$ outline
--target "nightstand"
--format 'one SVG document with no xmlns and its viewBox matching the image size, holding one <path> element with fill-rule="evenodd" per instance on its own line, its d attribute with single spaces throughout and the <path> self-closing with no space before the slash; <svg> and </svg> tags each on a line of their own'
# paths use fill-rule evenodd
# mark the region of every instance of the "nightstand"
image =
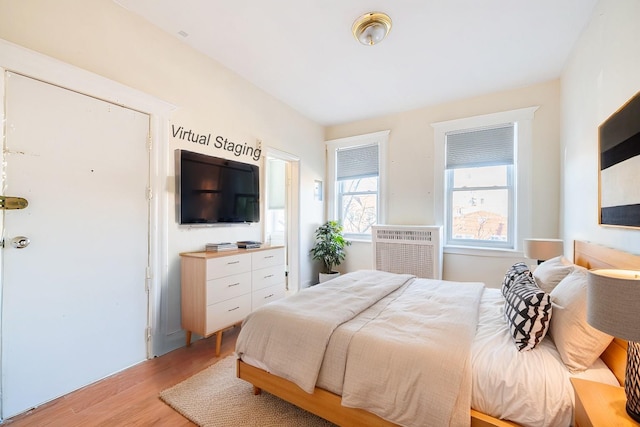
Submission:
<svg viewBox="0 0 640 427">
<path fill-rule="evenodd" d="M 628 416 L 625 409 L 626 399 L 624 388 L 586 380 L 571 378 L 571 382 L 575 391 L 575 402 L 574 421 L 576 427 L 616 427 L 629 426 L 636 427 L 639 425 Z"/>
</svg>

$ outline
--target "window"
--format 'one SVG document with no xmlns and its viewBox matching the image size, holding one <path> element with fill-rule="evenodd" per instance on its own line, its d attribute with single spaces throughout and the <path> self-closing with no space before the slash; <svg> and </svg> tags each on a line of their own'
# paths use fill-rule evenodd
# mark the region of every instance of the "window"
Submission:
<svg viewBox="0 0 640 427">
<path fill-rule="evenodd" d="M 333 183 L 328 187 L 329 199 L 329 217 L 340 221 L 344 227 L 345 237 L 352 239 L 371 240 L 371 226 L 383 222 L 383 205 L 382 201 L 384 181 L 384 155 L 389 131 L 353 137 L 327 141 L 328 159 L 328 180 Z"/>
<path fill-rule="evenodd" d="M 509 250 L 517 250 L 519 240 L 530 231 L 530 160 L 533 115 L 537 107 L 523 109 L 433 124 L 435 131 L 435 152 L 436 162 L 434 182 L 436 187 L 435 199 L 436 221 L 444 225 L 445 245 L 451 248 L 485 248 Z"/>
<path fill-rule="evenodd" d="M 493 128 L 448 132 L 446 136 L 445 184 L 446 222 L 445 236 L 448 244 L 513 248 L 514 235 L 513 230 L 515 179 L 514 151 L 515 147 L 514 134 L 515 124 L 509 123 Z"/>
</svg>

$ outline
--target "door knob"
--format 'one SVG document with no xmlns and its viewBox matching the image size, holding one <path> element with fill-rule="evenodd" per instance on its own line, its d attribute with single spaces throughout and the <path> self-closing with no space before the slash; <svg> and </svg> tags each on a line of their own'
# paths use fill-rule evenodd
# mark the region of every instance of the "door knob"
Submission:
<svg viewBox="0 0 640 427">
<path fill-rule="evenodd" d="M 15 248 L 19 249 L 26 248 L 30 243 L 30 239 L 24 236 L 16 236 L 18 237 L 14 237 L 11 241 L 11 245 Z"/>
</svg>

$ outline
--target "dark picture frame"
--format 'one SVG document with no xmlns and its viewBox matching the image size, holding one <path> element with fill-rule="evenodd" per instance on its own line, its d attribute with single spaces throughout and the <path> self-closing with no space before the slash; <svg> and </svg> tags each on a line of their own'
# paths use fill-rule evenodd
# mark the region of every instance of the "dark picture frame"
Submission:
<svg viewBox="0 0 640 427">
<path fill-rule="evenodd" d="M 604 225 L 627 227 L 640 227 L 640 91 L 599 126 L 599 224 Z"/>
</svg>

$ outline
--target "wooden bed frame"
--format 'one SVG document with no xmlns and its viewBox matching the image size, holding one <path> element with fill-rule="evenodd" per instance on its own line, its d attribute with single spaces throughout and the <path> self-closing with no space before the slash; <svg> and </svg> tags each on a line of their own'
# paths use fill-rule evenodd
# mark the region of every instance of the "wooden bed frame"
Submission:
<svg viewBox="0 0 640 427">
<path fill-rule="evenodd" d="M 254 385 L 254 394 L 258 394 L 264 390 L 325 419 L 336 424 L 346 426 L 396 426 L 394 424 L 382 419 L 375 415 L 361 409 L 342 407 L 341 402 L 341 397 L 317 387 L 312 394 L 307 393 L 291 382 L 238 360 L 237 365 L 237 377 Z M 640 256 L 587 242 L 575 241 L 574 246 L 574 262 L 589 269 L 600 268 L 612 268 L 640 270 Z M 616 338 L 600 357 L 607 364 L 622 385 L 624 381 L 627 342 Z M 471 409 L 471 427 L 486 427 L 493 426 L 497 427 L 516 426 L 516 424 L 495 418 Z"/>
</svg>

